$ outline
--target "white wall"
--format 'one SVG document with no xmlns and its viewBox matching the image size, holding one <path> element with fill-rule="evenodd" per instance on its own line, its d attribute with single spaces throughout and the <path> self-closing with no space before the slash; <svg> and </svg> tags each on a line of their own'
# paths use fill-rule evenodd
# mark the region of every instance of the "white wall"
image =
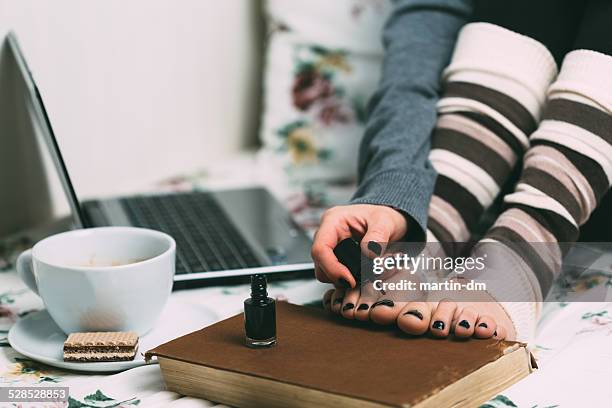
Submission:
<svg viewBox="0 0 612 408">
<path fill-rule="evenodd" d="M 239 149 L 255 139 L 260 67 L 259 2 L 251 0 L 52 0 L 0 0 L 0 39 L 10 28 L 15 31 L 41 90 L 78 193 L 83 196 L 115 194 L 133 191 L 155 180 L 197 168 L 210 160 Z"/>
</svg>

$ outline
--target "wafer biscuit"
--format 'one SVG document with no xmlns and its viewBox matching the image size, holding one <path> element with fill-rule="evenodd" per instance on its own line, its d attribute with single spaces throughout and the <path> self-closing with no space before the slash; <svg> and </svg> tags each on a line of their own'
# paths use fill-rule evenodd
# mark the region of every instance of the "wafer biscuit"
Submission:
<svg viewBox="0 0 612 408">
<path fill-rule="evenodd" d="M 136 333 L 132 332 L 83 332 L 70 334 L 64 344 L 64 361 L 98 362 L 107 361 L 128 361 L 134 359 L 138 346 L 138 337 Z"/>
</svg>

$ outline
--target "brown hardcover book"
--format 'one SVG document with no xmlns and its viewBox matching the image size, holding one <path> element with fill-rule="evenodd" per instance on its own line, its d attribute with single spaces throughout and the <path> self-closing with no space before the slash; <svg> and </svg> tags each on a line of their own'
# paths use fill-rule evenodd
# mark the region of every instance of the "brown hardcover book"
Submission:
<svg viewBox="0 0 612 408">
<path fill-rule="evenodd" d="M 146 353 L 147 360 L 157 356 L 168 389 L 185 395 L 198 397 L 238 407 L 453 407 L 476 406 L 530 373 L 533 367 L 530 354 L 522 343 L 490 340 L 440 340 L 424 337 L 411 337 L 394 330 L 341 319 L 322 310 L 279 302 L 277 306 L 277 345 L 267 349 L 251 349 L 245 346 L 243 318 L 240 314 L 162 345 Z"/>
</svg>

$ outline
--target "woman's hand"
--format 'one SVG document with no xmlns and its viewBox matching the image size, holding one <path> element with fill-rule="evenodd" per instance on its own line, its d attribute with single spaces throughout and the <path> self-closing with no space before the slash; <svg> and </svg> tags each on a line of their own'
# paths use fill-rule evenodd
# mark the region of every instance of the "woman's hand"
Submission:
<svg viewBox="0 0 612 408">
<path fill-rule="evenodd" d="M 407 218 L 399 211 L 387 206 L 364 204 L 349 205 L 333 207 L 325 212 L 322 217 L 321 224 L 314 238 L 311 254 L 315 264 L 315 275 L 319 281 L 334 284 L 340 287 L 355 287 L 356 283 L 348 269 L 338 261 L 333 251 L 336 245 L 344 239 L 351 237 L 361 240 L 361 252 L 371 257 L 380 256 L 384 251 L 384 246 L 387 242 L 399 240 L 406 235 L 408 228 Z"/>
</svg>

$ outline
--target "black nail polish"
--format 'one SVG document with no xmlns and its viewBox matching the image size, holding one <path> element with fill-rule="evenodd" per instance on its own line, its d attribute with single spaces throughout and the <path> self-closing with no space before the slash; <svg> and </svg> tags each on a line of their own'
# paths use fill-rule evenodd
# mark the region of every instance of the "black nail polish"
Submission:
<svg viewBox="0 0 612 408">
<path fill-rule="evenodd" d="M 435 321 L 432 325 L 432 328 L 440 331 L 444 330 L 445 326 L 444 322 L 437 320 L 439 321 Z"/>
<path fill-rule="evenodd" d="M 357 310 L 367 310 L 369 309 L 369 305 L 368 305 L 364 303 L 360 304 Z"/>
<path fill-rule="evenodd" d="M 372 308 L 374 308 L 381 305 L 389 307 L 394 307 L 395 304 L 394 303 L 392 300 L 384 299 L 374 303 L 372 306 Z"/>
<path fill-rule="evenodd" d="M 367 247 L 368 249 L 377 255 L 380 256 L 382 252 L 382 246 L 378 243 L 374 241 L 369 241 Z"/>
<path fill-rule="evenodd" d="M 342 309 L 344 311 L 350 310 L 354 308 L 354 304 L 352 303 L 348 303 L 344 305 Z"/>
<path fill-rule="evenodd" d="M 481 327 L 486 329 L 487 327 L 488 329 L 488 325 L 485 323 L 483 322 L 479 324 L 478 327 Z"/>
<path fill-rule="evenodd" d="M 469 329 L 470 327 L 470 325 L 468 321 L 467 320 L 463 320 L 461 321 L 460 321 L 458 325 L 466 329 Z"/>
<path fill-rule="evenodd" d="M 343 302 L 343 298 L 337 298 L 334 300 L 334 304 L 341 304 Z"/>
<path fill-rule="evenodd" d="M 493 336 L 493 337 L 497 337 L 497 331 L 494 331 Z"/>
<path fill-rule="evenodd" d="M 421 312 L 417 310 L 409 310 L 403 315 L 411 315 L 416 317 L 421 320 L 423 320 L 423 316 Z"/>
<path fill-rule="evenodd" d="M 269 297 L 267 293 L 267 283 L 264 275 L 257 274 L 252 276 L 251 281 L 251 297 L 244 301 L 244 323 L 246 338 L 246 345 L 254 348 L 269 347 L 276 344 L 276 317 L 275 300 Z"/>
<path fill-rule="evenodd" d="M 350 284 L 344 279 L 343 278 L 339 278 L 337 281 L 337 283 L 341 286 L 345 288 L 350 288 Z"/>
</svg>

